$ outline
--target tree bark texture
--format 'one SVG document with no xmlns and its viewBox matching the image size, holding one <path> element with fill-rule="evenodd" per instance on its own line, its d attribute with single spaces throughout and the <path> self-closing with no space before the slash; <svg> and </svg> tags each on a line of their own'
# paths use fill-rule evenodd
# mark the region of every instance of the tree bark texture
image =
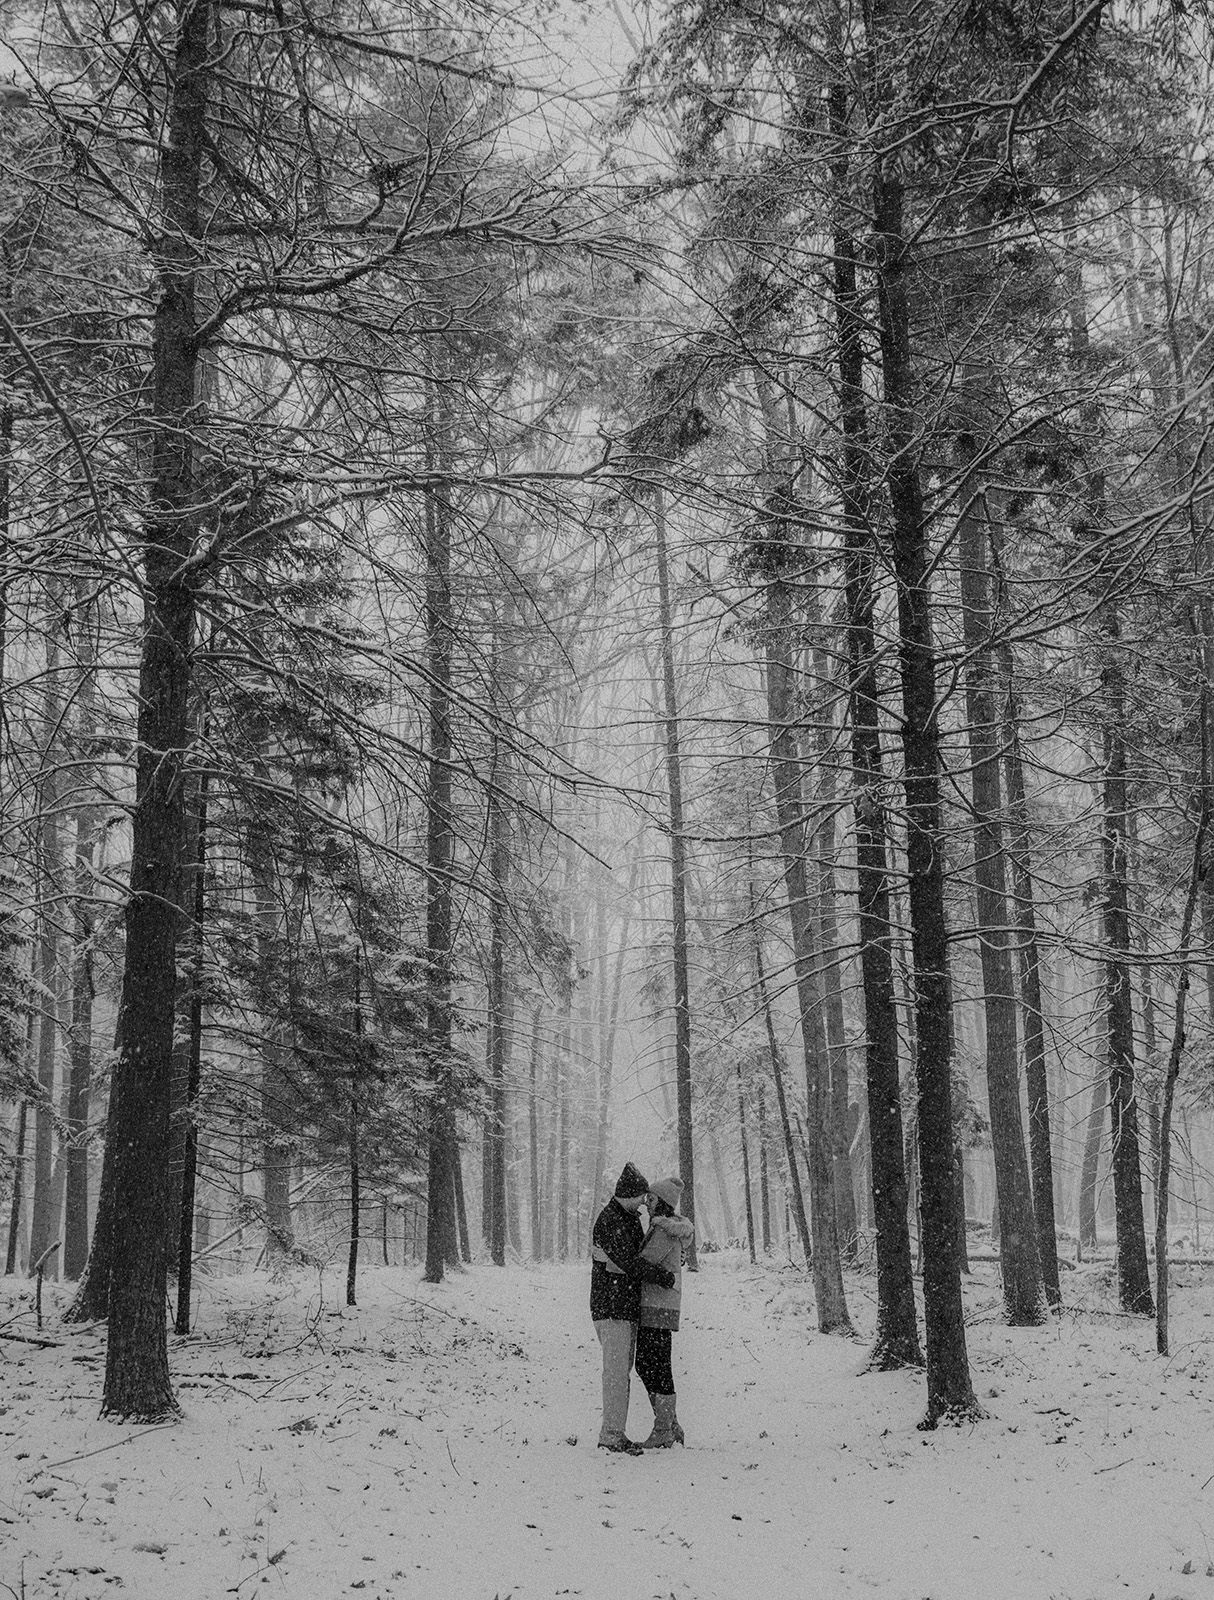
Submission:
<svg viewBox="0 0 1214 1600">
<path fill-rule="evenodd" d="M 489 1243 L 493 1264 L 504 1267 L 506 1247 L 506 1073 L 511 1024 L 506 967 L 506 929 L 511 862 L 511 824 L 506 800 L 509 778 L 499 741 L 495 741 L 492 791 L 490 795 L 490 872 L 491 886 L 488 1014 L 490 1035 L 489 1178 Z"/>
<path fill-rule="evenodd" d="M 5 1273 L 10 1276 L 16 1273 L 21 1234 L 22 1214 L 22 1201 L 25 1184 L 26 1147 L 28 1115 L 28 1102 L 24 1099 L 19 1103 L 14 1150 L 14 1162 L 7 1235 Z"/>
<path fill-rule="evenodd" d="M 944 892 L 944 847 L 940 793 L 940 738 L 937 717 L 936 658 L 931 619 L 928 543 L 914 427 L 916 397 L 910 349 L 907 243 L 904 234 L 902 184 L 891 156 L 876 161 L 873 176 L 878 313 L 886 426 L 886 475 L 892 515 L 891 548 L 896 584 L 903 715 L 902 739 L 907 816 L 907 858 L 914 992 L 918 1141 L 922 1211 L 928 1391 L 927 1424 L 980 1415 L 969 1372 L 959 1271 L 951 1079 L 952 1057 L 951 1008 Z"/>
<path fill-rule="evenodd" d="M 105 1136 L 95 1215 L 86 1266 L 73 1300 L 63 1313 L 63 1321 L 70 1323 L 108 1320 L 115 1163 L 117 1144 L 115 1130 L 115 1104 L 112 1090 L 107 1107 Z M 115 1031 L 114 1054 L 119 1055 L 122 1035 L 123 1016 L 120 1008 Z"/>
<path fill-rule="evenodd" d="M 765 659 L 775 805 L 791 932 L 806 1078 L 807 1110 L 810 1126 L 810 1204 L 813 1227 L 813 1269 L 819 1329 L 823 1332 L 852 1330 L 843 1286 L 833 1188 L 829 1071 L 821 993 L 817 981 L 813 920 L 805 858 L 804 797 L 795 729 L 795 703 L 792 680 L 790 635 L 793 624 L 791 591 L 783 576 L 776 575 L 767 583 Z"/>
<path fill-rule="evenodd" d="M 95 997 L 93 946 L 93 875 L 97 830 L 95 807 L 87 803 L 76 808 L 76 832 L 73 909 L 74 917 L 70 1025 L 63 1271 L 65 1279 L 77 1282 L 86 1268 L 88 1253 L 88 1126 L 91 1094 L 93 1009 Z M 86 740 L 92 735 L 92 672 L 88 669 L 80 690 L 82 734 Z"/>
<path fill-rule="evenodd" d="M 1155 1227 L 1156 1279 L 1156 1332 L 1157 1354 L 1169 1355 L 1168 1211 L 1169 1207 L 1168 1189 L 1170 1173 L 1172 1112 L 1185 1041 L 1185 1013 L 1190 981 L 1189 951 L 1194 917 L 1206 872 L 1204 851 L 1208 820 L 1205 808 L 1207 784 L 1203 773 L 1201 802 L 1202 808 L 1195 834 L 1190 884 L 1183 915 L 1178 948 L 1179 954 L 1173 1032 L 1164 1083 L 1160 1121 L 1159 1162 Z"/>
<path fill-rule="evenodd" d="M 1085 472 L 1086 521 L 1076 530 L 1089 544 L 1093 565 L 1101 743 L 1101 895 L 1107 1025 L 1107 1060 L 1120 1305 L 1125 1312 L 1150 1316 L 1154 1311 L 1146 1251 L 1136 1097 L 1132 979 L 1132 944 L 1129 911 L 1128 790 L 1126 727 L 1128 704 L 1119 608 L 1112 580 L 1103 573 L 1103 535 L 1109 524 L 1105 476 L 1099 465 L 1088 465 Z M 1082 372 L 1090 363 L 1090 339 L 1082 280 L 1076 272 L 1070 303 L 1071 354 L 1076 369 Z M 1094 395 L 1080 406 L 1080 424 L 1090 438 L 1099 432 L 1099 405 Z"/>
<path fill-rule="evenodd" d="M 640 874 L 640 857 L 634 852 L 630 866 L 618 948 L 611 985 L 608 1014 L 600 1043 L 598 1123 L 596 1146 L 595 1215 L 611 1194 L 611 1186 L 607 1172 L 607 1162 L 612 1080 L 623 981 L 627 959 L 632 916 Z M 605 945 L 602 959 L 606 962 L 607 954 Z"/>
<path fill-rule="evenodd" d="M 761 930 L 755 921 L 755 949 L 756 979 L 759 1001 L 764 1017 L 769 1049 L 769 1059 L 776 1095 L 788 1171 L 794 1218 L 807 1266 L 812 1262 L 813 1249 L 794 1144 L 785 1088 L 783 1055 L 776 1036 L 763 959 Z M 764 1249 L 769 1248 L 769 1240 L 765 1238 Z"/>
<path fill-rule="evenodd" d="M 453 858 L 451 690 L 454 628 L 451 586 L 451 509 L 446 486 L 434 489 L 425 496 L 425 555 L 426 577 L 425 618 L 429 732 L 427 762 L 427 1030 L 430 1059 L 425 1282 L 442 1282 L 445 1264 L 458 1262 L 457 1223 L 455 1213 L 455 1165 L 457 1158 L 452 1073 L 452 962 L 453 918 L 451 877 Z M 431 466 L 446 456 L 446 419 L 437 383 L 432 394 L 432 426 L 426 444 Z"/>
<path fill-rule="evenodd" d="M 1032 862 L 1032 840 L 1020 729 L 1020 707 L 1012 645 L 1004 638 L 996 649 L 1002 696 L 1002 743 L 1009 826 L 1008 859 L 1013 914 L 1017 932 L 1017 959 L 1028 1100 L 1031 1179 L 1042 1279 L 1048 1303 L 1054 1307 L 1061 1303 L 1057 1249 L 1049 1078 L 1046 1057 L 1044 1008 Z M 989 522 L 992 563 L 997 581 L 1002 582 L 1001 537 L 998 521 Z"/>
<path fill-rule="evenodd" d="M 537 1005 L 533 1012 L 529 1060 L 528 1124 L 529 1128 L 529 1198 L 531 1255 L 534 1262 L 542 1258 L 542 1236 L 540 1206 L 538 1087 L 540 1056 L 540 1009 Z"/>
<path fill-rule="evenodd" d="M 165 1312 L 167 1267 L 166 1200 L 177 943 L 182 919 L 178 902 L 180 865 L 185 843 L 184 760 L 190 739 L 189 701 L 197 583 L 188 561 L 202 512 L 196 509 L 194 424 L 200 360 L 196 331 L 196 269 L 208 97 L 209 0 L 179 5 L 160 172 L 161 235 L 155 246 L 159 293 L 153 326 L 151 506 L 144 542 L 144 627 L 139 674 L 136 783 L 130 892 L 125 913 L 126 949 L 121 997 L 122 1039 L 111 1089 L 115 1146 L 111 1226 L 108 1340 L 102 1412 L 121 1418 L 155 1420 L 176 1412 L 168 1368 Z"/>
<path fill-rule="evenodd" d="M 1006 1315 L 1011 1326 L 1039 1325 L 1047 1316 L 1021 1113 L 1014 971 L 1010 944 L 1000 771 L 1001 717 L 997 699 L 985 502 L 982 485 L 971 471 L 963 486 L 959 533 L 960 582 L 966 661 L 966 702 L 971 763 L 974 879 L 985 1025 L 988 1102 L 1000 1218 L 1000 1262 Z"/>
<path fill-rule="evenodd" d="M 818 876 L 818 940 L 821 979 L 825 1003 L 824 1014 L 831 1113 L 830 1123 L 832 1180 L 838 1237 L 842 1258 L 851 1266 L 859 1259 L 855 1194 L 847 1131 L 850 1099 L 850 1077 L 840 965 L 840 945 L 837 915 L 835 770 L 831 746 L 830 707 L 824 704 L 819 710 L 820 726 L 816 741 L 820 780 L 817 798 L 823 816 L 817 832 Z M 827 670 L 826 651 L 815 651 L 820 682 Z"/>
<path fill-rule="evenodd" d="M 863 382 L 862 334 L 864 325 L 858 300 L 855 242 L 841 227 L 834 236 L 834 280 L 838 349 L 840 423 L 843 437 L 840 486 L 844 527 L 844 585 L 861 972 L 865 1025 L 865 1069 L 877 1275 L 877 1326 L 871 1360 L 877 1371 L 923 1363 L 918 1333 L 908 1218 L 908 1190 L 904 1163 L 896 1004 L 893 971 L 886 819 L 882 795 L 885 780 L 879 721 L 880 697 L 874 615 L 874 568 L 869 483 L 871 450 Z M 841 88 L 831 94 L 832 125 L 840 135 L 846 124 L 846 102 Z"/>
<path fill-rule="evenodd" d="M 735 1062 L 737 1082 L 737 1094 L 740 1149 L 741 1153 L 748 1250 L 752 1263 L 756 1262 L 756 1241 L 750 1163 L 745 1104 L 745 1096 L 740 1059 Z"/>
<path fill-rule="evenodd" d="M 461 1154 L 458 1142 L 453 1139 L 453 1153 L 451 1165 L 454 1183 L 454 1206 L 457 1223 L 457 1243 L 456 1252 L 450 1263 L 451 1265 L 470 1264 L 473 1258 L 471 1248 L 466 1206 Z"/>
<path fill-rule="evenodd" d="M 1102 1069 L 1093 1087 L 1090 1111 L 1087 1122 L 1081 1166 L 1078 1205 L 1078 1220 L 1079 1242 L 1081 1250 L 1095 1250 L 1098 1244 L 1097 1225 L 1099 1162 L 1102 1133 L 1108 1098 L 1108 1080 Z"/>
<path fill-rule="evenodd" d="M 205 770 L 199 775 L 196 802 L 195 857 L 192 879 L 192 934 L 193 946 L 189 994 L 187 1080 L 184 1113 L 185 1124 L 177 1240 L 177 1297 L 174 1330 L 179 1336 L 189 1333 L 193 1264 L 196 1246 L 195 1211 L 199 1150 L 197 1115 L 201 1084 L 203 1025 L 203 983 L 205 971 L 205 942 L 208 776 Z"/>
<path fill-rule="evenodd" d="M 60 968 L 59 900 L 63 886 L 62 833 L 59 811 L 60 728 L 63 716 L 60 635 L 63 596 L 57 583 L 50 588 L 46 621 L 46 651 L 44 685 L 42 746 L 36 790 L 38 808 L 37 837 L 38 906 L 37 975 L 41 990 L 35 1002 L 39 1020 L 37 1066 L 39 1094 L 35 1117 L 32 1205 L 30 1223 L 30 1263 L 40 1260 L 58 1232 L 58 1218 L 53 1201 L 52 1167 L 55 1143 L 54 1119 L 59 1039 L 62 1021 L 63 977 Z"/>
<path fill-rule="evenodd" d="M 572 1071 L 572 993 L 576 981 L 572 942 L 571 919 L 567 910 L 563 916 L 565 938 L 569 954 L 564 990 L 561 1001 L 561 1026 L 554 1061 L 556 1080 L 557 1140 L 557 1206 L 555 1247 L 557 1259 L 563 1261 L 568 1258 L 571 1196 L 570 1163 Z M 570 885 L 571 871 L 567 859 L 566 885 Z"/>
<path fill-rule="evenodd" d="M 678 1170 L 683 1183 L 681 1210 L 689 1221 L 696 1222 L 692 1121 L 692 1055 L 686 895 L 687 878 L 678 705 L 675 679 L 672 611 L 668 563 L 664 496 L 661 487 L 654 490 L 655 556 L 658 580 L 660 639 L 663 679 L 663 707 L 671 876 L 671 917 L 673 957 Z M 697 1268 L 696 1242 L 693 1236 L 686 1250 L 687 1267 L 693 1271 Z"/>
<path fill-rule="evenodd" d="M 360 1139 L 360 1075 L 363 1032 L 361 967 L 360 955 L 356 954 L 355 961 L 351 1035 L 353 1045 L 349 1065 L 349 1087 L 347 1109 L 347 1153 L 350 1189 L 350 1216 L 346 1284 L 346 1306 L 356 1306 L 357 1273 L 361 1231 L 361 1162 Z"/>
<path fill-rule="evenodd" d="M 759 1137 L 760 1194 L 761 1244 L 765 1254 L 770 1252 L 772 1241 L 769 1166 L 765 1089 L 760 1081 L 757 1093 L 757 1116 Z M 773 1035 L 769 1025 L 768 1033 L 770 1046 Z"/>
<path fill-rule="evenodd" d="M 267 1257 L 271 1268 L 289 1256 L 295 1242 L 290 1202 L 292 1148 L 288 1132 L 291 1125 L 290 1024 L 282 1013 L 280 994 L 290 990 L 289 969 L 295 954 L 290 950 L 283 901 L 283 877 L 275 859 L 270 826 L 255 817 L 252 821 L 249 852 L 256 906 L 259 955 L 265 999 L 259 1078 L 263 1204 Z"/>
<path fill-rule="evenodd" d="M 1125 736 L 1126 705 L 1123 670 L 1115 655 L 1120 628 L 1111 602 L 1105 609 L 1105 638 L 1111 649 L 1101 673 L 1104 694 L 1102 848 L 1104 938 L 1106 947 L 1105 988 L 1108 1019 L 1108 1074 L 1120 1305 L 1126 1312 L 1148 1316 L 1153 1314 L 1145 1235 L 1135 1081 L 1131 966 L 1132 959 L 1126 839 L 1128 799 Z"/>
</svg>

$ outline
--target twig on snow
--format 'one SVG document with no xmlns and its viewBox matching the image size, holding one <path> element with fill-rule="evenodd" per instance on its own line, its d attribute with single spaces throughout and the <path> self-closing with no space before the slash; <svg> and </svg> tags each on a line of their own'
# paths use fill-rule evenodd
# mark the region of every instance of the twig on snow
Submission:
<svg viewBox="0 0 1214 1600">
<path fill-rule="evenodd" d="M 0 1338 L 11 1341 L 29 1344 L 41 1348 L 60 1348 L 62 1343 L 9 1332 L 0 1332 Z"/>
<path fill-rule="evenodd" d="M 155 1424 L 104 1446 L 48 1464 L 37 1469 L 41 1472 L 49 1471 L 67 1464 L 99 1454 L 130 1442 L 147 1434 L 164 1428 L 176 1426 L 175 1421 Z"/>
</svg>

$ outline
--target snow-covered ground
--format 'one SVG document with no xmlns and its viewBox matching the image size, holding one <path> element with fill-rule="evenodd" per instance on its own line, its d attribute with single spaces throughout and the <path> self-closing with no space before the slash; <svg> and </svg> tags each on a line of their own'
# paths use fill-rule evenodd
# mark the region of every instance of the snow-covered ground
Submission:
<svg viewBox="0 0 1214 1600">
<path fill-rule="evenodd" d="M 1156 1358 L 1152 1325 L 1119 1317 L 1099 1271 L 1066 1274 L 1069 1307 L 1049 1328 L 1013 1331 L 1001 1325 L 995 1280 L 978 1276 L 967 1288 L 972 1368 L 990 1420 L 962 1430 L 916 1431 L 925 1406 L 920 1374 L 865 1375 L 865 1344 L 814 1333 L 809 1286 L 801 1274 L 728 1253 L 705 1256 L 685 1295 L 685 1329 L 674 1341 L 687 1448 L 626 1459 L 595 1451 L 598 1349 L 587 1314 L 587 1268 L 474 1267 L 433 1289 L 414 1271 L 364 1269 L 357 1309 L 346 1309 L 336 1280 L 219 1279 L 205 1283 L 198 1334 L 172 1344 L 184 1421 L 146 1433 L 97 1419 L 104 1347 L 98 1331 L 61 1328 L 50 1288 L 46 1335 L 64 1342 L 50 1350 L 0 1340 L 0 1580 L 15 1596 L 179 1600 L 281 1594 L 293 1600 L 498 1600 L 581 1595 L 588 1600 L 826 1600 L 864 1594 L 908 1600 L 1165 1600 L 1214 1597 L 1214 1292 L 1192 1268 L 1173 1295 L 1174 1357 Z M 33 1333 L 27 1285 L 7 1279 L 0 1288 L 0 1326 Z M 872 1279 L 850 1279 L 852 1312 L 866 1333 L 872 1324 Z M 647 1433 L 651 1412 L 635 1379 L 630 1432 Z"/>
</svg>

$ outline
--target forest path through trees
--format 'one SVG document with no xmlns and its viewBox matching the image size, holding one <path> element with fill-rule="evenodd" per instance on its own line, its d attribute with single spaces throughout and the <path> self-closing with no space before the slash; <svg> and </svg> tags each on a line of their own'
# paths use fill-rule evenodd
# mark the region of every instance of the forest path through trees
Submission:
<svg viewBox="0 0 1214 1600">
<path fill-rule="evenodd" d="M 588 1600 L 824 1600 L 872 1594 L 892 1600 L 1149 1600 L 1213 1595 L 1214 1287 L 1194 1269 L 1181 1270 L 1173 1296 L 1173 1359 L 1155 1357 L 1151 1323 L 1119 1316 L 1107 1267 L 1064 1274 L 1068 1309 L 1046 1328 L 1008 1329 L 994 1277 L 978 1275 L 965 1287 L 975 1386 L 991 1417 L 974 1428 L 921 1434 L 922 1373 L 864 1374 L 865 1343 L 814 1332 L 813 1285 L 799 1269 L 711 1252 L 685 1287 L 685 1327 L 676 1340 L 676 1372 L 689 1447 L 633 1460 L 596 1452 L 598 1352 L 588 1315 L 585 1266 L 473 1268 L 428 1287 L 418 1271 L 363 1267 L 358 1308 L 341 1305 L 341 1273 L 310 1274 L 276 1285 L 259 1276 L 202 1280 L 195 1335 L 169 1344 L 185 1420 L 145 1434 L 98 1418 L 103 1359 L 101 1330 L 45 1323 L 52 1350 L 0 1340 L 0 1582 L 28 1599 L 96 1600 L 119 1592 L 136 1600 L 220 1600 L 227 1594 L 285 1593 L 295 1600 L 527 1600 L 577 1594 Z M 0 1314 L 5 1330 L 34 1334 L 32 1308 L 7 1279 Z M 866 1334 L 874 1319 L 872 1276 L 848 1274 L 848 1302 Z M 635 1381 L 629 1432 L 647 1433 L 650 1411 Z"/>
</svg>

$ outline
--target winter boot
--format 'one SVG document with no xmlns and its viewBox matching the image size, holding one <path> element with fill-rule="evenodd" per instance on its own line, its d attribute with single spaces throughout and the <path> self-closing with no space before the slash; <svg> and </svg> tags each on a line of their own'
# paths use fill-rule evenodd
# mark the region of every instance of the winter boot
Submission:
<svg viewBox="0 0 1214 1600">
<path fill-rule="evenodd" d="M 675 1442 L 684 1443 L 683 1434 L 675 1416 L 676 1398 L 674 1394 L 664 1395 L 651 1393 L 649 1397 L 654 1411 L 654 1426 L 650 1435 L 642 1444 L 642 1449 L 659 1449 L 672 1447 Z"/>
<path fill-rule="evenodd" d="M 638 1456 L 642 1454 L 643 1450 L 640 1444 L 630 1440 L 621 1432 L 619 1433 L 606 1433 L 599 1438 L 597 1447 L 606 1450 L 611 1453 L 620 1453 L 632 1456 Z"/>
<path fill-rule="evenodd" d="M 669 1398 L 671 1403 L 671 1429 L 674 1442 L 685 1448 L 685 1439 L 683 1429 L 677 1418 L 676 1411 L 676 1396 L 672 1394 Z"/>
</svg>

